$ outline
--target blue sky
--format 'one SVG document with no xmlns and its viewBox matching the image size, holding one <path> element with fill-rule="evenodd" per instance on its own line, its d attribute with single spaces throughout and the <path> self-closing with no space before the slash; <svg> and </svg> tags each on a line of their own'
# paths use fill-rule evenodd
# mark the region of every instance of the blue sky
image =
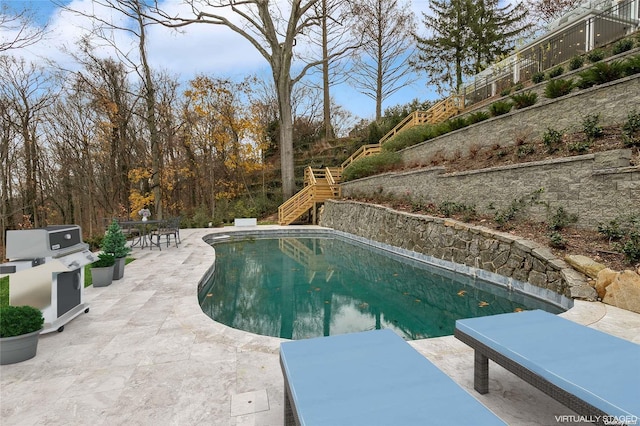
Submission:
<svg viewBox="0 0 640 426">
<path fill-rule="evenodd" d="M 267 63 L 248 42 L 225 27 L 209 25 L 199 25 L 186 28 L 186 33 L 181 35 L 159 26 L 150 36 L 149 53 L 153 68 L 166 70 L 186 82 L 197 74 L 203 74 L 241 80 L 245 75 L 256 74 L 270 79 L 270 70 Z M 61 45 L 72 46 L 81 33 L 82 23 L 69 16 L 62 17 L 51 0 L 0 0 L 15 9 L 29 8 L 34 10 L 39 24 L 49 23 L 52 37 L 36 46 L 31 47 L 20 53 L 28 58 L 46 56 L 62 62 L 70 60 L 58 50 Z M 332 86 L 331 94 L 338 104 L 359 118 L 372 119 L 375 113 L 375 102 L 346 84 Z M 436 99 L 436 94 L 425 86 L 424 78 L 419 78 L 416 83 L 397 92 L 384 102 L 383 109 L 390 106 L 406 103 L 416 98 L 422 101 Z M 419 26 L 421 15 L 420 11 L 426 8 L 427 0 L 414 0 L 413 6 Z M 82 5 L 90 5 L 91 0 L 63 0 L 74 8 Z M 174 6 L 180 2 L 173 1 Z"/>
</svg>

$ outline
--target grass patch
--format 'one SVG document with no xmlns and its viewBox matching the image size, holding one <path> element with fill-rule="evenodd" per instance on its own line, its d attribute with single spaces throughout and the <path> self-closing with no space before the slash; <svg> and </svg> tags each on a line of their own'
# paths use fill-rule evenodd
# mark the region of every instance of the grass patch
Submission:
<svg viewBox="0 0 640 426">
<path fill-rule="evenodd" d="M 7 276 L 0 278 L 0 306 L 5 306 L 9 305 L 9 278 L 10 277 Z"/>
<path fill-rule="evenodd" d="M 401 163 L 402 159 L 399 153 L 388 151 L 382 151 L 381 153 L 362 158 L 353 162 L 347 167 L 344 169 L 342 177 L 344 182 L 369 176 L 391 170 Z"/>
</svg>

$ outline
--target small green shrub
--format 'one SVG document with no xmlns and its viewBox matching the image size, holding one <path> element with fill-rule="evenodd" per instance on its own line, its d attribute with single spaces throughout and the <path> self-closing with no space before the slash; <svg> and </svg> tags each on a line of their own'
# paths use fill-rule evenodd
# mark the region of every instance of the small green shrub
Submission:
<svg viewBox="0 0 640 426">
<path fill-rule="evenodd" d="M 634 109 L 628 114 L 627 119 L 622 128 L 623 132 L 623 141 L 626 146 L 640 146 L 640 135 L 637 134 L 640 132 L 640 114 Z"/>
<path fill-rule="evenodd" d="M 453 118 L 446 121 L 447 126 L 449 131 L 454 131 L 468 126 L 469 124 L 465 118 L 461 117 L 456 117 L 458 118 Z"/>
<path fill-rule="evenodd" d="M 547 149 L 547 152 L 551 154 L 559 150 L 562 143 L 563 134 L 556 130 L 551 128 L 547 128 L 542 138 L 543 142 Z"/>
<path fill-rule="evenodd" d="M 579 73 L 580 80 L 577 85 L 582 89 L 590 87 L 594 85 L 602 84 L 619 79 L 625 75 L 626 69 L 625 62 L 621 61 L 614 61 L 610 63 L 600 62 L 595 64 L 588 69 Z"/>
<path fill-rule="evenodd" d="M 466 205 L 466 204 L 448 201 L 446 201 L 441 203 L 437 206 L 438 212 L 447 217 L 451 217 L 456 214 L 462 214 L 465 221 L 474 218 L 476 215 L 476 210 L 474 205 Z"/>
<path fill-rule="evenodd" d="M 612 50 L 613 55 L 616 55 L 627 51 L 632 49 L 634 44 L 633 40 L 631 39 L 623 39 L 614 44 Z"/>
<path fill-rule="evenodd" d="M 584 65 L 584 58 L 581 56 L 576 56 L 572 57 L 569 63 L 569 69 L 572 70 L 576 70 L 580 68 Z"/>
<path fill-rule="evenodd" d="M 628 238 L 624 243 L 619 244 L 619 248 L 624 255 L 628 263 L 634 263 L 640 261 L 640 232 L 636 231 L 631 231 Z"/>
<path fill-rule="evenodd" d="M 344 182 L 365 177 L 391 170 L 402 162 L 401 156 L 397 152 L 383 151 L 381 153 L 362 158 L 355 161 L 345 168 L 342 176 Z"/>
<path fill-rule="evenodd" d="M 489 110 L 492 116 L 497 116 L 502 115 L 507 113 L 511 110 L 512 106 L 512 103 L 507 101 L 497 101 L 495 102 L 489 106 Z"/>
<path fill-rule="evenodd" d="M 113 255 L 117 258 L 122 258 L 127 256 L 131 252 L 131 248 L 126 246 L 126 238 L 116 219 L 113 219 L 108 227 L 102 242 L 101 247 L 102 251 Z"/>
<path fill-rule="evenodd" d="M 525 208 L 531 205 L 538 203 L 540 196 L 545 189 L 541 188 L 518 199 L 513 200 L 507 208 L 499 210 L 494 213 L 494 219 L 500 229 L 506 227 L 507 223 L 515 219 L 518 214 Z"/>
<path fill-rule="evenodd" d="M 517 156 L 521 158 L 532 154 L 535 153 L 535 147 L 532 145 L 524 144 L 526 145 L 522 145 L 517 148 Z"/>
<path fill-rule="evenodd" d="M 624 68 L 624 73 L 627 77 L 628 76 L 634 75 L 640 73 L 640 55 L 635 55 L 635 56 L 627 58 L 624 62 L 623 64 Z"/>
<path fill-rule="evenodd" d="M 488 112 L 482 111 L 478 111 L 473 113 L 472 113 L 467 116 L 467 121 L 469 125 L 477 123 L 486 120 L 491 117 L 490 116 Z"/>
<path fill-rule="evenodd" d="M 530 91 L 525 92 L 511 95 L 511 99 L 513 100 L 513 104 L 516 109 L 526 108 L 527 107 L 535 104 L 537 100 L 538 95 L 534 92 Z"/>
<path fill-rule="evenodd" d="M 593 50 L 587 54 L 587 58 L 591 63 L 595 63 L 600 61 L 606 57 L 604 56 L 606 56 L 604 51 L 600 49 L 595 49 Z"/>
<path fill-rule="evenodd" d="M 523 83 L 519 81 L 513 87 L 513 91 L 516 92 L 523 89 L 524 88 L 524 84 Z"/>
<path fill-rule="evenodd" d="M 561 75 L 564 73 L 564 68 L 561 66 L 557 66 L 550 70 L 548 74 L 548 79 L 552 79 Z"/>
<path fill-rule="evenodd" d="M 568 145 L 568 149 L 570 152 L 574 152 L 580 154 L 588 152 L 589 149 L 591 145 L 589 141 L 578 141 Z"/>
<path fill-rule="evenodd" d="M 382 145 L 382 150 L 394 152 L 419 143 L 434 137 L 433 126 L 426 124 L 425 125 L 415 126 L 400 132 Z"/>
<path fill-rule="evenodd" d="M 583 131 L 589 140 L 596 139 L 600 137 L 604 134 L 603 128 L 599 125 L 600 115 L 598 114 L 592 114 L 585 116 L 582 120 L 582 125 Z"/>
<path fill-rule="evenodd" d="M 565 228 L 571 224 L 576 223 L 578 219 L 578 215 L 573 213 L 569 213 L 561 206 L 556 209 L 556 211 L 549 217 L 549 228 L 554 231 L 558 231 Z"/>
<path fill-rule="evenodd" d="M 511 87 L 508 87 L 500 91 L 500 96 L 508 96 L 511 92 Z"/>
<path fill-rule="evenodd" d="M 545 89 L 545 96 L 552 99 L 564 96 L 570 93 L 573 88 L 573 80 L 571 79 L 567 80 L 563 79 L 557 79 L 555 80 L 551 80 L 546 84 Z"/>
<path fill-rule="evenodd" d="M 98 254 L 98 260 L 92 263 L 91 266 L 94 267 L 106 267 L 113 266 L 115 263 L 115 256 L 112 254 L 102 252 Z"/>
<path fill-rule="evenodd" d="M 12 337 L 30 333 L 40 330 L 44 323 L 44 319 L 40 310 L 30 306 L 16 306 L 9 305 L 0 307 L 0 338 Z"/>
<path fill-rule="evenodd" d="M 542 72 L 537 72 L 533 74 L 531 78 L 532 82 L 536 84 L 541 83 L 545 78 L 545 74 Z"/>
<path fill-rule="evenodd" d="M 597 228 L 598 232 L 608 238 L 609 242 L 613 241 L 617 241 L 621 239 L 625 236 L 625 232 L 622 228 L 618 220 L 615 219 L 610 221 L 610 222 L 606 224 L 600 223 Z"/>
<path fill-rule="evenodd" d="M 566 247 L 566 242 L 564 238 L 561 233 L 555 231 L 548 235 L 550 240 L 549 242 L 550 246 L 559 249 L 565 249 Z"/>
</svg>

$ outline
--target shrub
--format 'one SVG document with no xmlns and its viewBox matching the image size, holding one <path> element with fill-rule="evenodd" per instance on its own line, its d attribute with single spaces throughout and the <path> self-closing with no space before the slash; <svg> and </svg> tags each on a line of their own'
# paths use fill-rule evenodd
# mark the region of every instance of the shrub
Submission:
<svg viewBox="0 0 640 426">
<path fill-rule="evenodd" d="M 12 337 L 30 333 L 40 330 L 44 323 L 44 319 L 40 310 L 30 306 L 17 306 L 8 305 L 0 307 L 0 338 Z"/>
<path fill-rule="evenodd" d="M 583 131 L 589 140 L 592 140 L 601 137 L 604 133 L 602 127 L 598 124 L 600 118 L 599 114 L 594 114 L 592 115 L 587 115 L 582 119 L 582 123 Z"/>
<path fill-rule="evenodd" d="M 518 147 L 517 152 L 517 156 L 520 157 L 525 157 L 525 156 L 533 154 L 535 151 L 535 147 L 532 145 L 525 144 Z"/>
<path fill-rule="evenodd" d="M 619 244 L 619 248 L 624 255 L 628 263 L 634 263 L 640 260 L 640 232 L 633 231 L 629 234 L 629 238 L 623 243 Z"/>
<path fill-rule="evenodd" d="M 560 232 L 554 231 L 549 235 L 550 243 L 549 241 L 550 246 L 559 249 L 565 249 L 566 247 L 566 242 Z"/>
<path fill-rule="evenodd" d="M 519 82 L 515 84 L 513 88 L 514 92 L 517 91 L 521 90 L 525 87 L 524 86 L 522 82 Z"/>
<path fill-rule="evenodd" d="M 611 221 L 607 224 L 598 224 L 598 231 L 611 241 L 618 241 L 614 244 L 615 249 L 623 253 L 626 261 L 630 264 L 640 261 L 640 214 L 631 214 L 633 215 L 619 217 Z"/>
<path fill-rule="evenodd" d="M 422 142 L 429 139 L 433 138 L 433 130 L 431 125 L 425 124 L 426 125 L 415 126 L 400 132 L 382 145 L 383 150 L 388 151 L 398 151 L 405 148 Z"/>
<path fill-rule="evenodd" d="M 533 74 L 531 78 L 532 82 L 536 84 L 540 83 L 543 81 L 544 81 L 545 76 L 543 72 L 537 72 Z"/>
<path fill-rule="evenodd" d="M 632 49 L 634 44 L 633 40 L 631 39 L 623 39 L 614 44 L 612 50 L 613 55 L 616 55 L 627 51 Z"/>
<path fill-rule="evenodd" d="M 605 54 L 603 50 L 599 49 L 595 49 L 593 50 L 587 54 L 587 58 L 590 62 L 595 63 L 600 61 L 605 58 Z"/>
<path fill-rule="evenodd" d="M 101 246 L 102 251 L 113 255 L 117 258 L 122 258 L 127 256 L 131 252 L 131 248 L 126 246 L 126 238 L 117 221 L 114 218 L 108 227 L 105 235 L 102 241 Z"/>
<path fill-rule="evenodd" d="M 537 100 L 537 94 L 528 90 L 527 92 L 516 94 L 511 95 L 515 109 L 519 109 L 527 107 L 535 104 Z"/>
<path fill-rule="evenodd" d="M 511 110 L 512 106 L 511 102 L 505 101 L 497 101 L 490 105 L 489 108 L 490 112 L 492 116 L 497 116 L 502 115 L 507 113 Z"/>
<path fill-rule="evenodd" d="M 580 79 L 577 86 L 583 89 L 599 84 L 602 84 L 619 79 L 625 75 L 626 69 L 625 63 L 622 61 L 613 61 L 615 62 L 607 63 L 601 62 L 595 64 L 588 69 L 579 73 Z"/>
<path fill-rule="evenodd" d="M 548 98 L 557 98 L 569 94 L 573 88 L 573 80 L 571 79 L 567 80 L 563 79 L 558 79 L 554 80 L 550 80 L 546 85 L 544 94 Z"/>
<path fill-rule="evenodd" d="M 543 135 L 543 142 L 547 149 L 547 153 L 553 153 L 559 150 L 562 143 L 562 133 L 556 130 L 551 128 L 547 128 L 547 129 Z"/>
<path fill-rule="evenodd" d="M 469 125 L 480 122 L 486 120 L 491 117 L 490 116 L 488 112 L 482 111 L 478 111 L 473 113 L 472 113 L 467 116 L 467 122 Z"/>
<path fill-rule="evenodd" d="M 494 218 L 499 228 L 504 228 L 508 222 L 516 218 L 516 215 L 522 210 L 528 206 L 539 203 L 539 197 L 545 189 L 541 188 L 532 193 L 512 201 L 506 209 L 495 211 Z"/>
<path fill-rule="evenodd" d="M 608 224 L 604 224 L 600 223 L 597 228 L 598 232 L 602 234 L 609 239 L 610 242 L 619 240 L 623 238 L 626 232 L 621 228 L 620 222 L 615 219 L 609 222 Z"/>
<path fill-rule="evenodd" d="M 381 153 L 362 158 L 355 161 L 345 168 L 342 177 L 343 181 L 348 181 L 365 177 L 393 169 L 397 165 L 402 161 L 399 153 L 387 151 L 382 151 Z"/>
<path fill-rule="evenodd" d="M 639 131 L 640 133 L 640 114 L 634 109 L 628 114 L 627 119 L 622 128 L 623 132 L 623 141 L 626 146 L 640 146 L 640 137 L 636 136 Z"/>
<path fill-rule="evenodd" d="M 92 263 L 90 267 L 106 267 L 113 266 L 115 263 L 115 256 L 112 254 L 106 253 L 101 251 L 98 255 L 98 260 Z"/>
<path fill-rule="evenodd" d="M 623 65 L 624 69 L 624 73 L 627 77 L 628 76 L 634 75 L 640 73 L 640 55 L 636 55 L 625 60 Z"/>
<path fill-rule="evenodd" d="M 563 229 L 569 225 L 577 222 L 578 218 L 577 214 L 569 213 L 561 206 L 557 208 L 555 213 L 550 216 L 549 221 L 549 229 L 556 231 Z"/>
<path fill-rule="evenodd" d="M 469 125 L 469 124 L 465 118 L 461 117 L 457 117 L 447 120 L 446 122 L 449 132 L 457 130 L 465 127 Z"/>
<path fill-rule="evenodd" d="M 568 145 L 568 150 L 571 152 L 579 153 L 579 154 L 587 152 L 591 146 L 589 141 L 581 141 L 583 142 L 578 141 Z"/>
<path fill-rule="evenodd" d="M 549 71 L 548 75 L 548 79 L 552 79 L 561 75 L 564 73 L 564 68 L 561 66 L 557 66 Z"/>
<path fill-rule="evenodd" d="M 476 216 L 476 211 L 474 205 L 467 205 L 462 203 L 458 203 L 449 201 L 445 201 L 438 205 L 438 211 L 443 215 L 447 217 L 451 217 L 456 214 L 462 214 L 464 219 L 465 220 L 469 220 Z"/>
<path fill-rule="evenodd" d="M 500 91 L 500 96 L 508 96 L 511 92 L 511 87 L 508 87 Z"/>
<path fill-rule="evenodd" d="M 584 58 L 581 56 L 575 56 L 571 58 L 569 65 L 569 69 L 572 70 L 576 70 L 580 68 L 584 65 Z"/>
</svg>

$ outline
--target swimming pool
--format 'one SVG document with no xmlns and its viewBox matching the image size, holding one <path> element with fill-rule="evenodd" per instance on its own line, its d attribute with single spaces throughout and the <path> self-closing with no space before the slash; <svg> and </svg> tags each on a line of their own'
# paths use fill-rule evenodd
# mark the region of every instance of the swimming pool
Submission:
<svg viewBox="0 0 640 426">
<path fill-rule="evenodd" d="M 531 309 L 543 309 L 553 313 L 563 312 L 562 308 L 534 297 L 472 277 L 428 265 L 422 262 L 339 237 L 305 236 L 290 237 L 281 235 L 277 237 L 224 237 L 211 242 L 215 249 L 215 269 L 210 279 L 203 283 L 198 294 L 202 310 L 213 319 L 228 326 L 257 334 L 292 339 L 298 339 L 383 328 L 390 328 L 407 340 L 452 335 L 456 319 Z"/>
</svg>

